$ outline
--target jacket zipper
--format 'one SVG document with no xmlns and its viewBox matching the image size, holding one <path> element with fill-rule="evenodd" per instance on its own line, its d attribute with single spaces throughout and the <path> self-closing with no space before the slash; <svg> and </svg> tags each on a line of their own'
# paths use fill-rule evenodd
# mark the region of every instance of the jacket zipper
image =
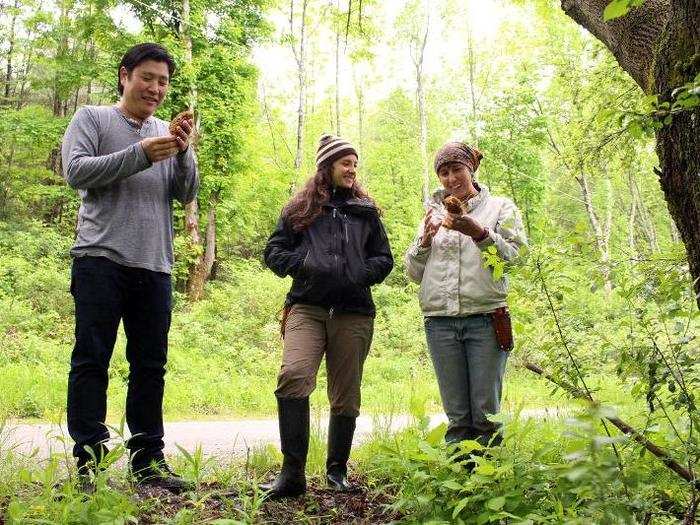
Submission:
<svg viewBox="0 0 700 525">
<path fill-rule="evenodd" d="M 338 248 L 337 235 L 335 225 L 337 217 L 337 208 L 334 207 L 332 217 L 333 215 L 333 232 L 334 262 L 336 274 L 340 280 L 340 273 L 338 263 Z M 334 306 L 331 306 L 329 310 L 329 319 L 333 318 L 334 310 Z"/>
<path fill-rule="evenodd" d="M 349 244 L 348 230 L 347 223 L 347 215 L 341 214 L 342 220 L 343 218 L 343 222 L 345 237 L 345 243 L 348 244 Z"/>
</svg>

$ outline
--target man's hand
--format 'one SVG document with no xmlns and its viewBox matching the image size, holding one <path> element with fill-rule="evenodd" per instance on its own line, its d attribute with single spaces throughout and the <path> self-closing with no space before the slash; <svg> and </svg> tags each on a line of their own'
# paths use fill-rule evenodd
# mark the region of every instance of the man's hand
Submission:
<svg viewBox="0 0 700 525">
<path fill-rule="evenodd" d="M 188 148 L 192 131 L 194 127 L 192 118 L 188 117 L 181 121 L 173 133 L 174 138 L 175 137 L 179 151 L 184 151 Z"/>
<path fill-rule="evenodd" d="M 432 220 L 433 209 L 430 209 L 427 213 L 424 219 L 424 224 L 423 233 L 420 242 L 420 246 L 424 248 L 430 247 L 433 239 L 440 227 L 441 223 Z"/>
<path fill-rule="evenodd" d="M 459 216 L 451 214 L 448 214 L 443 221 L 442 225 L 448 229 L 454 230 L 474 238 L 478 238 L 483 236 L 485 231 L 478 221 L 477 221 L 468 215 L 463 215 Z"/>
<path fill-rule="evenodd" d="M 170 136 L 154 137 L 146 138 L 141 141 L 141 144 L 146 155 L 151 163 L 158 162 L 169 158 L 175 155 L 180 151 L 176 136 L 168 135 Z"/>
</svg>

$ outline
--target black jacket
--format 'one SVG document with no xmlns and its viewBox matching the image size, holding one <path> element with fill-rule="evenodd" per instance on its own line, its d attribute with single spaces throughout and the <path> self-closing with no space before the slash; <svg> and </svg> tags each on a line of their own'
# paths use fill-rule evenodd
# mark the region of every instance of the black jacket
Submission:
<svg viewBox="0 0 700 525">
<path fill-rule="evenodd" d="M 387 236 L 375 206 L 368 200 L 349 197 L 346 192 L 338 191 L 328 203 L 324 204 L 322 214 L 307 228 L 300 232 L 294 232 L 289 224 L 282 217 L 269 239 L 264 254 L 265 264 L 281 277 L 289 275 L 294 279 L 286 300 L 287 306 L 297 303 L 311 304 L 328 309 L 330 314 L 339 313 L 354 313 L 375 316 L 375 308 L 369 286 L 382 282 L 393 268 L 393 260 Z"/>
</svg>

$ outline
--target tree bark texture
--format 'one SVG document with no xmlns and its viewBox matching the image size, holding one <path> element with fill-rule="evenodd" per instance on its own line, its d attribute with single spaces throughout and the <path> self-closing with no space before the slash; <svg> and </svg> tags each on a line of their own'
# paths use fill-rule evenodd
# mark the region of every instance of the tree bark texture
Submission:
<svg viewBox="0 0 700 525">
<path fill-rule="evenodd" d="M 611 51 L 622 68 L 629 73 L 646 94 L 658 93 L 661 101 L 673 101 L 673 90 L 693 80 L 700 70 L 700 0 L 647 0 L 641 7 L 631 10 L 627 16 L 605 23 L 602 14 L 609 0 L 561 0 L 562 7 L 568 16 L 587 29 Z M 700 308 L 700 107 L 673 114 L 672 122 L 659 129 L 656 134 L 657 144 L 656 148 L 661 168 L 657 172 L 670 212 L 686 248 L 690 271 L 696 294 L 696 303 Z"/>
<path fill-rule="evenodd" d="M 202 239 L 199 224 L 199 204 L 196 198 L 185 206 L 185 228 L 190 240 L 191 245 L 196 248 L 199 254 L 189 268 L 186 286 L 187 297 L 191 301 L 198 301 L 203 297 L 205 283 L 209 279 L 213 263 L 216 243 L 215 215 L 216 197 L 210 198 L 208 215 L 209 219 L 205 239 Z M 185 50 L 184 60 L 188 64 L 192 64 L 193 59 L 192 42 L 190 31 L 190 19 L 191 11 L 190 0 L 183 0 L 181 17 L 180 34 Z M 189 109 L 195 112 L 197 97 L 196 83 L 191 80 L 189 98 Z M 198 116 L 196 116 L 193 133 L 194 139 L 190 147 L 196 148 L 196 142 L 201 136 Z M 206 259 L 211 256 L 211 260 Z"/>
</svg>

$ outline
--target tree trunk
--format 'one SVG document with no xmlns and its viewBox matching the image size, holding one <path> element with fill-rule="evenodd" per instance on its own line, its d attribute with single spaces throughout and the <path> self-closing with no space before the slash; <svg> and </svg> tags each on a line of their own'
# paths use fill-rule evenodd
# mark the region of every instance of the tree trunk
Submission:
<svg viewBox="0 0 700 525">
<path fill-rule="evenodd" d="M 206 281 L 210 278 L 216 257 L 216 207 L 218 200 L 218 194 L 213 194 L 209 202 L 208 220 L 203 251 L 196 261 L 190 269 L 186 288 L 189 301 L 199 301 L 203 296 L 204 288 Z M 197 246 L 202 246 L 198 222 L 194 224 L 188 221 L 188 227 L 190 227 L 191 240 L 197 239 Z M 197 213 L 198 220 L 198 208 L 194 200 L 195 205 L 191 208 Z"/>
<path fill-rule="evenodd" d="M 601 268 L 601 273 L 603 278 L 606 295 L 610 294 L 612 290 L 611 272 L 610 263 L 610 239 L 612 220 L 612 187 L 608 178 L 606 186 L 607 194 L 606 220 L 605 225 L 601 225 L 600 220 L 593 204 L 587 175 L 582 172 L 576 179 L 580 186 L 582 195 L 590 225 L 594 236 L 596 247 L 599 253 Z"/>
<path fill-rule="evenodd" d="M 561 0 L 562 7 L 569 16 L 588 30 L 609 48 L 623 69 L 629 73 L 645 93 L 659 93 L 661 101 L 672 101 L 672 91 L 691 81 L 700 72 L 700 0 L 648 0 L 640 7 L 632 10 L 628 15 L 609 23 L 603 22 L 602 13 L 609 0 Z M 700 108 L 696 107 L 674 115 L 671 123 L 663 126 L 656 134 L 658 155 L 661 168 L 657 172 L 670 212 L 686 248 L 690 271 L 696 295 L 696 303 L 700 308 L 700 179 L 697 175 L 700 171 Z"/>
<path fill-rule="evenodd" d="M 294 167 L 297 171 L 301 168 L 303 149 L 303 132 L 305 117 L 306 83 L 305 58 L 306 36 L 306 13 L 308 0 L 302 0 L 302 9 L 300 27 L 300 35 L 298 49 L 292 37 L 291 41 L 291 45 L 297 65 L 297 75 L 299 94 L 297 113 L 297 132 L 296 134 L 297 142 Z M 294 0 L 290 0 L 290 35 L 294 37 Z"/>
<path fill-rule="evenodd" d="M 644 237 L 646 239 L 649 249 L 653 253 L 658 253 L 660 250 L 658 243 L 656 229 L 650 213 L 645 203 L 634 175 L 630 172 L 628 176 L 628 184 L 633 203 L 636 211 L 634 228 L 636 228 L 636 217 L 639 217 L 639 224 Z"/>
<path fill-rule="evenodd" d="M 339 18 L 340 4 L 339 0 L 336 0 L 337 13 L 335 27 L 336 35 L 335 58 L 335 101 L 336 131 L 337 136 L 341 136 L 340 115 L 340 37 Z"/>
<path fill-rule="evenodd" d="M 468 31 L 468 50 L 469 78 L 469 83 L 471 106 L 471 120 L 472 136 L 470 139 L 474 146 L 478 147 L 478 138 L 477 118 L 478 104 L 476 96 L 475 81 L 475 56 L 473 42 L 473 36 L 471 26 Z"/>
<path fill-rule="evenodd" d="M 364 146 L 364 118 L 365 104 L 364 85 L 363 87 L 364 79 L 362 74 L 357 72 L 355 65 L 353 68 L 353 79 L 355 87 L 355 91 L 357 100 L 358 138 L 359 152 L 362 157 Z"/>
<path fill-rule="evenodd" d="M 13 71 L 13 67 L 12 63 L 15 43 L 15 31 L 17 15 L 18 15 L 19 0 L 15 0 L 13 9 L 8 38 L 8 48 L 6 62 L 7 62 L 6 66 L 5 85 L 4 93 L 5 103 L 9 104 L 9 100 L 11 95 L 11 91 Z"/>
<path fill-rule="evenodd" d="M 204 243 L 201 237 L 199 223 L 199 206 L 197 198 L 185 206 L 185 228 L 189 236 L 191 245 L 199 254 L 189 268 L 186 288 L 188 299 L 192 301 L 198 301 L 203 297 L 205 284 L 210 275 L 212 264 L 206 258 L 210 250 L 208 243 L 212 243 L 212 250 L 215 249 L 215 217 L 214 213 L 215 197 L 211 198 L 209 214 L 213 221 L 208 225 Z M 192 42 L 190 32 L 190 0 L 183 0 L 181 17 L 180 34 L 185 50 L 184 62 L 191 65 L 193 61 Z M 191 79 L 189 90 L 189 109 L 195 112 L 197 96 L 196 83 Z M 196 116 L 193 133 L 194 137 L 190 147 L 196 147 L 196 142 L 201 136 L 198 116 Z M 211 240 L 210 236 L 214 236 Z"/>
<path fill-rule="evenodd" d="M 693 280 L 697 303 L 700 308 L 700 176 L 700 106 L 692 110 L 675 115 L 670 125 L 665 126 L 657 132 L 657 153 L 661 164 L 660 179 L 671 214 L 686 248 L 690 271 Z M 655 91 L 660 94 L 662 100 L 671 100 L 671 94 L 674 89 L 692 80 L 700 71 L 700 0 L 677 0 L 672 2 L 669 20 L 662 37 L 655 69 Z"/>
<path fill-rule="evenodd" d="M 429 10 L 427 14 L 423 36 L 418 43 L 418 49 L 416 49 L 416 54 L 413 58 L 415 68 L 416 82 L 416 94 L 419 117 L 419 147 L 421 156 L 422 172 L 422 186 L 423 200 L 426 201 L 430 198 L 430 174 L 428 166 L 427 136 L 428 132 L 427 125 L 427 116 L 425 104 L 425 95 L 423 81 L 423 67 L 425 52 L 429 31 Z"/>
<path fill-rule="evenodd" d="M 630 205 L 630 209 L 628 221 L 628 245 L 630 252 L 631 257 L 636 259 L 637 253 L 635 230 L 636 222 L 636 215 L 637 211 L 636 200 L 632 199 Z"/>
</svg>

